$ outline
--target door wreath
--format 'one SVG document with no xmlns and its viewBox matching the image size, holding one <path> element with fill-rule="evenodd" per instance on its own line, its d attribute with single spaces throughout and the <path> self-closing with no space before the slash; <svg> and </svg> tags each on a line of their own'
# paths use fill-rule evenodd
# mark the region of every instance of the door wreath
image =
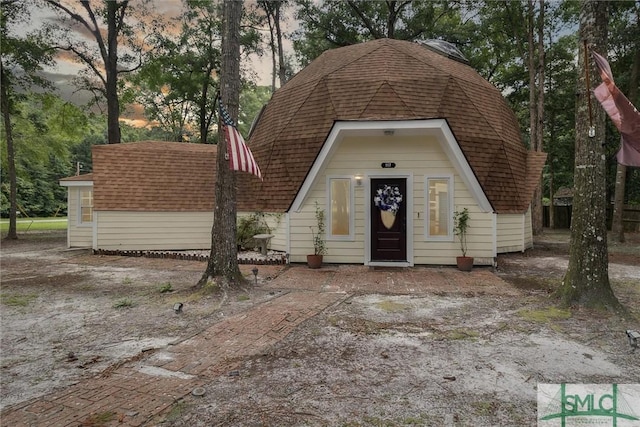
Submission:
<svg viewBox="0 0 640 427">
<path fill-rule="evenodd" d="M 403 198 L 399 188 L 395 186 L 384 185 L 384 187 L 378 189 L 374 197 L 374 205 L 379 208 L 382 222 L 387 229 L 391 229 L 395 221 L 396 215 L 400 208 L 400 203 L 402 202 Z"/>
</svg>

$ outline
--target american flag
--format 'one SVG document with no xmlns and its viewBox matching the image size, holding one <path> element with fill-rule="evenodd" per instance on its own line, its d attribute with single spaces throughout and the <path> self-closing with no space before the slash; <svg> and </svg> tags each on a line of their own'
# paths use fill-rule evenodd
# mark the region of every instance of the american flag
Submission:
<svg viewBox="0 0 640 427">
<path fill-rule="evenodd" d="M 252 154 L 238 130 L 233 120 L 224 106 L 219 102 L 220 117 L 223 125 L 223 129 L 227 145 L 227 152 L 229 159 L 229 166 L 231 170 L 245 171 L 257 176 L 262 180 L 261 172 Z"/>
</svg>

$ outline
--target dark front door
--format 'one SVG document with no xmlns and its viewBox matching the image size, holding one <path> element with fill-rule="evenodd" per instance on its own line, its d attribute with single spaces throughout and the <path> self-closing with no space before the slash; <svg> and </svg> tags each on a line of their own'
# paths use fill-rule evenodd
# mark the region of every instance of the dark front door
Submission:
<svg viewBox="0 0 640 427">
<path fill-rule="evenodd" d="M 406 239 L 406 203 L 407 199 L 406 190 L 406 178 L 381 178 L 371 180 L 371 213 L 371 261 L 406 261 L 407 256 Z M 388 213 L 381 213 L 381 209 L 376 205 L 375 200 L 379 190 L 384 190 L 385 188 L 394 190 L 397 188 L 402 196 L 402 200 L 399 204 L 399 208 L 395 215 Z"/>
</svg>

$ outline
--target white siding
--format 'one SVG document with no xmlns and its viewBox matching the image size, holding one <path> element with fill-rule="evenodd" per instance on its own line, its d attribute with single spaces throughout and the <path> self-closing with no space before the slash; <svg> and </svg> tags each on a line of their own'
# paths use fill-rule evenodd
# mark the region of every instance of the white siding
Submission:
<svg viewBox="0 0 640 427">
<path fill-rule="evenodd" d="M 97 217 L 98 223 L 96 249 L 117 250 L 170 250 L 209 249 L 211 245 L 211 231 L 213 219 L 213 213 L 203 212 L 141 212 L 119 211 L 99 211 Z"/>
<path fill-rule="evenodd" d="M 305 262 L 307 254 L 313 253 L 312 237 L 310 227 L 315 225 L 315 201 L 324 207 L 326 200 L 326 176 L 363 176 L 363 186 L 355 186 L 355 241 L 327 241 L 327 253 L 324 260 L 329 263 L 365 263 L 365 246 L 368 238 L 366 234 L 367 220 L 365 212 L 369 203 L 369 179 L 373 177 L 398 175 L 409 176 L 408 188 L 412 188 L 413 210 L 407 213 L 413 220 L 412 246 L 408 250 L 408 257 L 413 252 L 413 264 L 455 264 L 455 257 L 462 254 L 457 240 L 443 241 L 426 241 L 424 230 L 426 217 L 425 176 L 442 175 L 452 175 L 454 179 L 454 209 L 469 208 L 471 219 L 468 234 L 468 254 L 488 264 L 495 257 L 493 221 L 493 214 L 482 212 L 434 137 L 389 137 L 355 137 L 345 138 L 316 180 L 300 211 L 290 213 L 291 247 L 290 256 L 292 262 Z M 391 169 L 381 169 L 381 162 L 395 162 L 397 167 Z"/>
<path fill-rule="evenodd" d="M 97 217 L 98 222 L 97 243 L 95 249 L 116 250 L 207 250 L 211 248 L 211 232 L 213 220 L 213 213 L 205 212 L 151 212 L 99 211 Z M 286 251 L 286 225 L 285 214 L 278 214 L 266 213 L 265 219 L 275 237 L 271 239 L 269 248 L 275 250 Z M 239 218 L 250 213 L 238 213 Z M 88 247 L 92 245 L 90 239 Z"/>
<path fill-rule="evenodd" d="M 79 224 L 80 212 L 80 190 L 91 188 L 90 186 L 68 186 L 68 202 L 67 215 L 68 219 L 67 236 L 67 243 L 68 247 L 91 247 L 93 239 L 93 224 Z"/>
<path fill-rule="evenodd" d="M 524 251 L 525 247 L 524 236 L 525 216 L 522 214 L 497 214 L 497 249 L 498 253 L 514 252 L 519 251 Z"/>
<path fill-rule="evenodd" d="M 523 232 L 524 234 L 524 249 L 528 249 L 533 247 L 533 236 L 532 223 L 532 219 L 531 204 L 524 216 L 524 228 Z"/>
</svg>

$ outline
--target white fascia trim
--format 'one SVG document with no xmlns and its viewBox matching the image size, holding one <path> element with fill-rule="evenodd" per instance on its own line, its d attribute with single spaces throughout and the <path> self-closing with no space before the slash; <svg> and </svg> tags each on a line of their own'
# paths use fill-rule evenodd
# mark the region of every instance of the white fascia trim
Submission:
<svg viewBox="0 0 640 427">
<path fill-rule="evenodd" d="M 417 135 L 434 136 L 440 143 L 443 150 L 459 174 L 481 210 L 485 212 L 493 212 L 493 208 L 488 200 L 445 119 L 424 119 L 422 120 L 346 121 L 336 121 L 333 126 L 325 142 L 293 202 L 291 206 L 291 211 L 299 212 L 306 198 L 320 173 L 330 159 L 342 140 L 348 136 L 379 136 L 386 130 L 393 130 L 395 135 L 401 136 L 406 135 Z"/>
<path fill-rule="evenodd" d="M 497 220 L 497 216 L 496 212 L 491 214 L 492 218 L 492 238 L 493 254 L 494 260 L 497 256 L 497 235 L 498 231 Z"/>
<path fill-rule="evenodd" d="M 93 186 L 93 181 L 60 181 L 59 184 L 60 186 L 69 187 L 80 187 Z"/>
<path fill-rule="evenodd" d="M 94 250 L 98 250 L 98 211 L 94 210 L 93 213 L 93 219 L 92 240 L 92 249 Z"/>
<path fill-rule="evenodd" d="M 290 218 L 290 214 L 289 212 L 285 212 L 286 242 L 286 252 L 287 256 L 292 253 L 291 252 L 291 229 Z"/>
</svg>

